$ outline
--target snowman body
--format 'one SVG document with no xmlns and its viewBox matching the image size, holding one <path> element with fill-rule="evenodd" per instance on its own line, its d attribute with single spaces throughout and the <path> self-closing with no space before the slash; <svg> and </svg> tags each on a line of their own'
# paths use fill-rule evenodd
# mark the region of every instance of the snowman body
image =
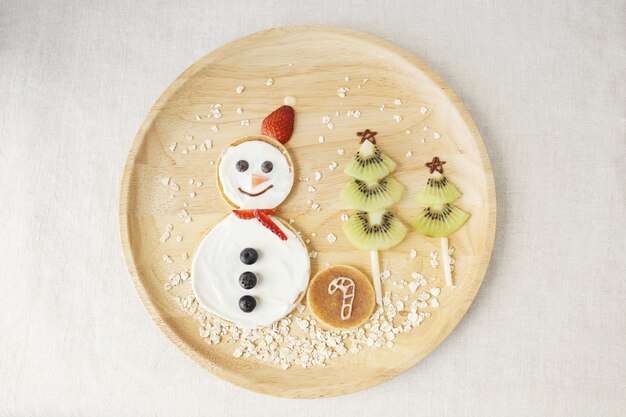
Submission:
<svg viewBox="0 0 626 417">
<path fill-rule="evenodd" d="M 270 214 L 287 196 L 291 190 L 294 180 L 293 168 L 287 151 L 281 144 L 269 138 L 261 136 L 244 138 L 232 144 L 223 152 L 217 167 L 218 185 L 226 202 L 239 211 L 262 211 L 266 213 L 263 222 L 251 215 L 244 217 L 230 214 L 216 225 L 205 237 L 195 253 L 192 266 L 192 287 L 198 301 L 206 310 L 243 328 L 257 328 L 269 325 L 290 313 L 304 295 L 309 281 L 310 265 L 307 248 L 297 234 L 275 215 Z M 256 260 L 244 259 L 242 252 L 253 250 Z M 254 300 L 252 309 L 241 304 L 242 297 Z M 241 280 L 244 274 L 255 276 L 252 282 Z"/>
</svg>

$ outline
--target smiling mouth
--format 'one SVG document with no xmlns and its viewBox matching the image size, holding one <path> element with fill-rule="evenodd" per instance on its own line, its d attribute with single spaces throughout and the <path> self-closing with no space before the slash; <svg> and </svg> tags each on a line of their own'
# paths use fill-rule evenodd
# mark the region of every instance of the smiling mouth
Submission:
<svg viewBox="0 0 626 417">
<path fill-rule="evenodd" d="M 250 193 L 246 191 L 239 187 L 238 189 L 240 193 L 242 193 L 251 197 L 255 197 L 261 195 L 270 189 L 273 188 L 273 184 L 271 185 L 268 186 L 268 187 L 261 191 L 257 193 Z"/>
</svg>

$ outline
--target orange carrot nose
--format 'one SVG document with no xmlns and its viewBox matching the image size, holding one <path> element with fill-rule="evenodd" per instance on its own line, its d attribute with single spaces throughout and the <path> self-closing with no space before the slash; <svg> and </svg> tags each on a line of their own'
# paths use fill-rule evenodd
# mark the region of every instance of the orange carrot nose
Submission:
<svg viewBox="0 0 626 417">
<path fill-rule="evenodd" d="M 254 187 L 268 180 L 268 178 L 254 174 L 252 174 L 251 183 L 252 181 L 252 186 Z"/>
</svg>

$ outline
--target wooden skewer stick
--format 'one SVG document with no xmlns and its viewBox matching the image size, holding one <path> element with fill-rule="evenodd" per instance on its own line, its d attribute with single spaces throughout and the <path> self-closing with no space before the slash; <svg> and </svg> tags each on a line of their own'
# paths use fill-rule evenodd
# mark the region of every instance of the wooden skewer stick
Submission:
<svg viewBox="0 0 626 417">
<path fill-rule="evenodd" d="M 441 240 L 442 260 L 444 264 L 444 269 L 446 285 L 452 287 L 453 283 L 451 273 L 450 258 L 449 251 L 448 238 L 444 236 Z"/>
<path fill-rule="evenodd" d="M 373 250 L 370 252 L 371 258 L 372 275 L 375 293 L 376 301 L 378 305 L 382 306 L 382 293 L 380 277 L 380 270 L 379 265 L 378 250 Z"/>
</svg>

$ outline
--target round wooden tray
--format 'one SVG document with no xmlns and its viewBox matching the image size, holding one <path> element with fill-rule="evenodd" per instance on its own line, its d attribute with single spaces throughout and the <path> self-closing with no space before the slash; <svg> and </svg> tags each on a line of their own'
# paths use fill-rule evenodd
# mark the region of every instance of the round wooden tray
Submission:
<svg viewBox="0 0 626 417">
<path fill-rule="evenodd" d="M 278 396 L 306 398 L 342 395 L 372 386 L 395 376 L 425 357 L 449 334 L 468 309 L 481 284 L 491 255 L 495 231 L 496 206 L 493 176 L 481 136 L 460 100 L 437 75 L 414 57 L 390 43 L 362 33 L 332 27 L 296 26 L 272 29 L 239 39 L 211 52 L 180 75 L 155 103 L 139 130 L 131 148 L 122 181 L 119 216 L 123 248 L 131 276 L 141 300 L 159 327 L 179 348 L 212 373 L 247 389 Z M 190 279 L 168 290 L 163 287 L 173 271 L 188 270 L 195 250 L 203 236 L 230 211 L 220 197 L 215 180 L 215 162 L 226 145 L 243 136 L 258 134 L 263 117 L 282 104 L 285 96 L 297 98 L 295 134 L 287 146 L 294 161 L 297 177 L 310 177 L 310 181 L 296 181 L 292 193 L 277 212 L 284 219 L 295 219 L 294 228 L 310 239 L 309 250 L 319 253 L 311 262 L 312 276 L 328 264 L 350 264 L 369 274 L 369 254 L 353 248 L 341 232 L 341 214 L 351 212 L 338 195 L 349 179 L 342 170 L 359 146 L 356 132 L 368 128 L 379 132 L 377 138 L 380 148 L 399 164 L 394 176 L 407 187 L 402 199 L 394 209 L 406 224 L 421 211 L 414 202 L 429 174 L 423 164 L 436 155 L 447 161 L 446 174 L 464 194 L 457 204 L 472 214 L 470 221 L 449 239 L 454 248 L 456 289 L 445 288 L 442 265 L 433 270 L 430 262 L 431 252 L 440 250 L 439 239 L 427 239 L 410 230 L 404 242 L 389 251 L 381 252 L 381 270 L 389 269 L 393 275 L 384 287 L 396 291 L 391 281 L 410 280 L 411 271 L 424 273 L 431 287 L 441 287 L 440 307 L 425 309 L 432 314 L 418 327 L 395 338 L 393 348 L 369 348 L 326 361 L 326 367 L 301 368 L 293 365 L 288 371 L 252 358 L 233 358 L 234 343 L 207 344 L 199 334 L 199 323 L 174 300 L 191 294 Z M 207 117 L 214 103 L 221 104 L 221 119 Z M 168 224 L 174 225 L 169 240 L 160 242 Z M 336 92 L 341 86 L 350 88 L 344 99 Z M 331 115 L 334 128 L 330 129 L 321 119 Z M 312 210 L 305 200 L 313 200 L 321 210 Z M 332 244 L 325 237 L 331 232 L 339 238 Z M 351 110 L 362 112 L 360 117 L 346 115 Z M 322 173 L 322 180 L 313 180 L 315 170 Z M 418 250 L 416 259 L 408 256 L 412 249 Z M 328 167 L 332 161 L 339 165 L 333 172 Z M 203 150 L 209 137 L 213 148 Z M 193 221 L 185 221 L 183 207 Z M 240 95 L 236 90 L 239 85 L 246 87 Z M 317 192 L 308 192 L 309 185 L 313 185 Z M 404 290 L 412 299 L 418 295 Z"/>
</svg>

